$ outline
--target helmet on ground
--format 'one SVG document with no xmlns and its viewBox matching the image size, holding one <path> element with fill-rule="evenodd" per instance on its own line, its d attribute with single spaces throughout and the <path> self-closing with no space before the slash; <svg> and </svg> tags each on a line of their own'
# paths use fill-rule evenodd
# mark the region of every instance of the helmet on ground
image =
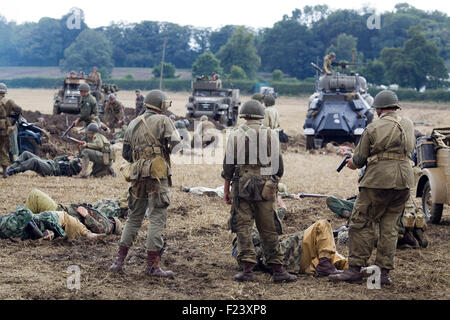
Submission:
<svg viewBox="0 0 450 320">
<path fill-rule="evenodd" d="M 259 103 L 263 103 L 264 99 L 264 96 L 263 95 L 259 93 L 255 93 L 252 97 L 252 99 L 261 102 Z"/>
<path fill-rule="evenodd" d="M 0 94 L 6 94 L 7 92 L 7 88 L 6 84 L 2 83 L 0 83 Z"/>
<path fill-rule="evenodd" d="M 389 108 L 395 107 L 400 108 L 400 107 L 397 95 L 393 91 L 389 90 L 383 90 L 376 95 L 374 101 L 373 106 L 378 109 Z"/>
<path fill-rule="evenodd" d="M 93 123 L 89 124 L 86 128 L 86 132 L 91 133 L 95 133 L 99 132 L 99 127 L 96 123 Z"/>
<path fill-rule="evenodd" d="M 264 119 L 265 115 L 264 107 L 258 101 L 254 100 L 250 100 L 250 101 L 245 102 L 240 111 L 240 118 L 260 119 Z"/>
<path fill-rule="evenodd" d="M 267 106 L 271 106 L 275 105 L 275 98 L 271 95 L 268 95 L 264 96 L 264 104 Z"/>
<path fill-rule="evenodd" d="M 200 117 L 200 121 L 207 121 L 208 119 L 209 118 L 205 115 L 203 115 Z"/>
<path fill-rule="evenodd" d="M 90 88 L 88 84 L 84 83 L 82 83 L 81 85 L 80 83 L 79 90 L 80 91 L 84 91 L 89 92 L 90 90 Z"/>
<path fill-rule="evenodd" d="M 150 108 L 155 109 L 159 111 L 164 111 L 168 109 L 171 105 L 172 102 L 169 100 L 166 94 L 159 90 L 152 90 L 145 96 L 144 103 L 147 108 Z"/>
</svg>

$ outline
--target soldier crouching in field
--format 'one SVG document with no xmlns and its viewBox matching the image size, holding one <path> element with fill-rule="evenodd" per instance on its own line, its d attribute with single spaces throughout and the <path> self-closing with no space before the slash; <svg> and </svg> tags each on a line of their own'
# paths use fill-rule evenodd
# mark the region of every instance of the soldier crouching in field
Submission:
<svg viewBox="0 0 450 320">
<path fill-rule="evenodd" d="M 254 99 L 245 103 L 240 111 L 240 117 L 245 119 L 246 123 L 233 131 L 228 140 L 222 175 L 225 180 L 224 189 L 224 197 L 227 204 L 232 204 L 230 223 L 231 231 L 236 233 L 239 253 L 237 258 L 244 271 L 234 276 L 235 281 L 253 281 L 253 269 L 257 263 L 255 250 L 252 240 L 252 229 L 254 222 L 260 235 L 263 251 L 268 265 L 273 269 L 273 282 L 291 282 L 296 281 L 297 277 L 286 272 L 283 266 L 283 256 L 281 252 L 278 237 L 279 231 L 275 226 L 276 215 L 274 208 L 277 182 L 283 175 L 283 161 L 278 142 L 278 138 L 274 132 L 262 125 L 265 113 L 262 105 Z M 233 179 L 232 191 L 233 197 L 230 193 L 230 184 Z"/>
<path fill-rule="evenodd" d="M 132 121 L 125 132 L 122 155 L 124 159 L 131 163 L 130 174 L 131 185 L 128 198 L 129 214 L 119 244 L 119 249 L 114 262 L 110 267 L 110 271 L 122 271 L 129 249 L 135 240 L 147 209 L 149 213 L 149 227 L 146 244 L 147 252 L 147 260 L 146 275 L 165 278 L 174 278 L 173 271 L 163 271 L 159 265 L 165 244 L 161 234 L 166 224 L 168 208 L 170 201 L 171 174 L 170 165 L 170 152 L 181 140 L 173 122 L 162 113 L 169 108 L 171 104 L 166 95 L 159 90 L 152 90 L 146 96 L 144 102 L 147 109 L 145 113 Z"/>
</svg>

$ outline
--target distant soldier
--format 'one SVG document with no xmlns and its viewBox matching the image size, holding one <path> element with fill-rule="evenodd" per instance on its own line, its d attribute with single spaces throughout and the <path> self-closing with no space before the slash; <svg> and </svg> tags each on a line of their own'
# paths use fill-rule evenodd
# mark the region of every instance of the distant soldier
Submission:
<svg viewBox="0 0 450 320">
<path fill-rule="evenodd" d="M 198 123 L 196 128 L 194 132 L 194 138 L 191 143 L 193 148 L 196 141 L 201 142 L 202 147 L 204 148 L 215 141 L 218 130 L 217 131 L 215 124 L 210 121 L 206 115 L 202 115 L 200 118 L 200 123 Z"/>
<path fill-rule="evenodd" d="M 10 135 L 14 132 L 14 128 L 11 124 L 10 116 L 13 112 L 16 113 L 21 113 L 22 109 L 12 100 L 5 97 L 7 91 L 7 87 L 4 83 L 0 83 L 0 165 L 2 166 L 3 174 L 3 178 L 7 178 L 7 168 L 10 164 L 9 151 L 10 142 L 9 144 Z"/>
<path fill-rule="evenodd" d="M 264 96 L 260 93 L 255 93 L 252 97 L 252 99 L 257 101 L 261 103 L 262 105 L 264 102 Z"/>
<path fill-rule="evenodd" d="M 79 71 L 79 78 L 84 79 L 85 79 L 85 75 L 84 71 Z"/>
<path fill-rule="evenodd" d="M 135 113 L 136 117 L 144 113 L 146 108 L 145 109 L 144 102 L 144 96 L 142 95 L 140 90 L 137 90 L 135 91 L 136 95 L 136 106 Z"/>
<path fill-rule="evenodd" d="M 329 54 L 325 56 L 323 60 L 324 60 L 323 65 L 323 69 L 326 74 L 332 74 L 332 63 L 335 59 L 336 56 L 334 52 L 330 52 Z"/>
<path fill-rule="evenodd" d="M 100 72 L 97 69 L 94 65 L 93 70 L 90 74 L 89 73 L 88 80 L 93 87 L 93 91 L 100 90 L 102 86 L 102 80 Z"/>
<path fill-rule="evenodd" d="M 278 110 L 274 107 L 275 103 L 275 98 L 271 95 L 265 95 L 263 99 L 265 107 L 265 117 L 263 121 L 263 125 L 272 129 L 279 129 L 280 127 L 280 116 Z"/>
<path fill-rule="evenodd" d="M 111 93 L 108 98 L 108 102 L 106 102 L 105 109 L 105 119 L 106 125 L 110 128 L 120 128 L 125 122 L 125 112 L 123 104 L 117 99 L 115 94 Z"/>
<path fill-rule="evenodd" d="M 94 162 L 91 175 L 95 177 L 101 177 L 108 175 L 117 176 L 111 166 L 113 161 L 110 147 L 110 143 L 106 137 L 99 133 L 99 128 L 97 124 L 91 123 L 86 127 L 87 141 L 83 141 L 81 145 L 82 149 L 81 153 L 82 163 L 82 169 L 77 178 L 87 178 L 87 172 L 90 161 Z"/>
<path fill-rule="evenodd" d="M 7 171 L 10 176 L 19 173 L 29 171 L 27 170 L 33 171 L 42 176 L 73 176 L 79 174 L 81 170 L 81 161 L 79 158 L 71 156 L 61 156 L 57 157 L 53 160 L 47 159 L 43 159 L 32 153 L 27 151 L 24 151 L 11 166 Z"/>
<path fill-rule="evenodd" d="M 229 222 L 230 227 L 232 232 L 236 233 L 239 252 L 237 259 L 239 264 L 243 266 L 243 272 L 234 276 L 234 281 L 253 281 L 253 269 L 257 263 L 255 250 L 252 240 L 252 228 L 255 221 L 261 239 L 263 251 L 268 265 L 272 268 L 274 282 L 289 282 L 296 281 L 297 277 L 286 272 L 283 266 L 283 256 L 280 250 L 278 236 L 281 230 L 277 230 L 275 223 L 277 217 L 273 207 L 276 195 L 276 183 L 282 176 L 284 172 L 283 161 L 276 134 L 261 124 L 264 117 L 264 108 L 260 103 L 254 100 L 250 100 L 243 105 L 240 111 L 240 117 L 245 119 L 246 123 L 233 131 L 228 139 L 222 175 L 225 180 L 224 189 L 224 197 L 227 204 L 232 204 L 231 216 Z M 233 179 L 232 197 L 230 193 L 230 184 Z M 268 160 L 265 164 L 261 165 L 262 159 Z"/>
<path fill-rule="evenodd" d="M 71 71 L 69 75 L 69 78 L 77 78 L 77 75 L 75 71 Z"/>
<path fill-rule="evenodd" d="M 379 230 L 375 263 L 381 270 L 381 276 L 380 281 L 382 285 L 391 285 L 392 281 L 389 274 L 390 270 L 394 269 L 394 260 L 396 249 L 398 233 L 398 221 L 405 208 L 405 204 L 410 196 L 410 189 L 414 187 L 414 177 L 410 159 L 415 146 L 414 128 L 412 121 L 396 113 L 396 110 L 400 108 L 396 94 L 389 90 L 384 90 L 376 95 L 374 103 L 379 119 L 368 125 L 363 134 L 352 158 L 347 161 L 347 167 L 353 170 L 366 166 L 365 172 L 359 182 L 359 192 L 349 221 L 349 269 L 338 275 L 331 275 L 330 279 L 334 281 L 360 282 L 362 279 L 361 268 L 366 266 L 373 250 L 376 235 L 375 230 Z"/>
<path fill-rule="evenodd" d="M 95 123 L 100 126 L 100 121 L 98 117 L 98 112 L 96 99 L 90 94 L 90 88 L 88 84 L 82 83 L 79 87 L 80 93 L 82 97 L 80 104 L 80 116 L 74 121 L 75 127 L 81 122 L 85 122 L 85 126 L 87 126 L 91 123 Z"/>
<path fill-rule="evenodd" d="M 175 146 L 180 143 L 180 138 L 172 121 L 163 114 L 170 106 L 171 102 L 161 90 L 152 90 L 146 96 L 144 102 L 147 109 L 143 115 L 131 121 L 125 134 L 122 154 L 124 159 L 131 163 L 130 175 L 131 185 L 128 200 L 129 212 L 119 245 L 119 249 L 114 262 L 110 267 L 110 271 L 122 271 L 129 249 L 135 240 L 147 210 L 149 214 L 150 225 L 148 230 L 146 246 L 147 250 L 147 261 L 146 274 L 153 277 L 174 278 L 173 271 L 163 271 L 159 265 L 164 250 L 165 244 L 162 234 L 166 224 L 168 210 L 167 209 L 170 204 L 170 190 L 171 182 L 170 153 Z"/>
</svg>

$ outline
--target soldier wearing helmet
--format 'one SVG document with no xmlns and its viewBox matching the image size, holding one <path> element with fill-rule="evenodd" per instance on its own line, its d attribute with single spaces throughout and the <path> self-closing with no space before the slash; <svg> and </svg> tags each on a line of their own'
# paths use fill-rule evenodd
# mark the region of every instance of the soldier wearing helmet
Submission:
<svg viewBox="0 0 450 320">
<path fill-rule="evenodd" d="M 121 128 L 125 123 L 125 112 L 123 104 L 117 99 L 115 94 L 111 93 L 108 97 L 108 100 L 105 105 L 105 110 L 104 121 L 107 127 L 112 128 Z"/>
<path fill-rule="evenodd" d="M 0 83 L 0 164 L 2 168 L 3 172 L 3 178 L 7 178 L 7 168 L 10 164 L 9 153 L 9 148 L 10 144 L 9 139 L 14 130 L 9 117 L 13 113 L 20 114 L 22 110 L 12 99 L 8 99 L 5 97 L 7 92 L 7 87 L 4 83 Z"/>
<path fill-rule="evenodd" d="M 85 83 L 81 83 L 79 87 L 80 94 L 82 98 L 81 98 L 79 106 L 80 108 L 80 116 L 73 122 L 77 127 L 80 122 L 84 122 L 86 126 L 93 122 L 100 126 L 100 121 L 98 117 L 97 101 L 91 94 L 89 85 Z"/>
<path fill-rule="evenodd" d="M 137 90 L 135 91 L 136 95 L 136 100 L 135 105 L 136 107 L 135 111 L 135 115 L 136 117 L 141 115 L 145 112 L 144 99 L 145 97 L 142 95 L 140 90 Z"/>
<path fill-rule="evenodd" d="M 268 265 L 273 269 L 273 282 L 289 282 L 296 281 L 296 276 L 287 273 L 283 266 L 283 256 L 280 250 L 278 236 L 281 232 L 281 227 L 277 228 L 275 221 L 279 221 L 274 209 L 277 184 L 284 172 L 283 161 L 276 133 L 268 128 L 261 125 L 265 115 L 263 106 L 257 100 L 250 100 L 243 105 L 240 111 L 240 117 L 245 119 L 246 123 L 242 124 L 231 133 L 227 142 L 226 155 L 224 160 L 222 176 L 225 180 L 224 189 L 224 198 L 227 204 L 232 205 L 231 214 L 229 224 L 232 232 L 236 233 L 239 251 L 237 259 L 244 271 L 234 276 L 234 281 L 253 281 L 253 268 L 257 265 L 255 249 L 252 240 L 252 228 L 255 221 L 263 246 L 264 256 Z M 231 181 L 233 181 L 232 190 L 230 194 Z"/>
<path fill-rule="evenodd" d="M 93 88 L 93 91 L 100 90 L 100 89 L 102 86 L 102 80 L 100 72 L 97 69 L 94 65 L 93 70 L 89 75 L 87 80 Z"/>
<path fill-rule="evenodd" d="M 332 73 L 332 63 L 335 59 L 336 55 L 334 52 L 330 52 L 329 54 L 325 56 L 323 60 L 324 60 L 323 65 L 323 69 L 325 73 L 331 75 Z"/>
<path fill-rule="evenodd" d="M 174 277 L 173 271 L 163 271 L 159 265 L 164 250 L 165 244 L 162 234 L 166 224 L 168 208 L 170 201 L 171 172 L 170 163 L 170 153 L 175 146 L 180 143 L 180 137 L 172 121 L 163 114 L 172 105 L 166 94 L 159 90 L 152 90 L 145 96 L 144 103 L 147 109 L 145 113 L 131 121 L 125 133 L 122 155 L 125 160 L 131 163 L 130 174 L 131 185 L 128 199 L 129 211 L 128 218 L 124 227 L 119 245 L 119 249 L 114 262 L 110 267 L 110 271 L 122 271 L 128 251 L 132 245 L 142 224 L 143 219 L 147 209 L 149 213 L 150 226 L 148 231 L 146 244 L 147 252 L 147 259 L 146 274 L 153 277 L 170 278 Z"/>
<path fill-rule="evenodd" d="M 202 115 L 200 118 L 200 122 L 196 123 L 194 133 L 194 138 L 191 144 L 192 147 L 199 146 L 201 145 L 204 148 L 212 143 L 216 141 L 216 137 L 219 133 L 214 124 L 210 121 L 206 115 Z"/>
<path fill-rule="evenodd" d="M 264 96 L 260 93 L 255 93 L 252 97 L 252 99 L 257 101 L 261 103 L 262 105 L 264 102 Z"/>
<path fill-rule="evenodd" d="M 271 95 L 265 95 L 263 99 L 265 107 L 265 117 L 263 123 L 264 126 L 269 127 L 274 130 L 280 128 L 280 120 L 279 122 L 280 116 L 278 110 L 274 107 L 275 103 L 275 98 Z"/>
<path fill-rule="evenodd" d="M 108 175 L 115 177 L 116 175 L 114 171 L 111 167 L 114 159 L 114 154 L 111 150 L 110 143 L 106 137 L 99 133 L 99 126 L 95 123 L 91 123 L 86 128 L 87 141 L 83 141 L 80 146 L 84 148 L 81 150 L 82 166 L 82 170 L 77 177 L 80 178 L 87 178 L 87 172 L 90 161 L 93 161 L 93 166 L 91 176 L 98 177 L 102 177 Z"/>
<path fill-rule="evenodd" d="M 377 244 L 377 253 L 375 264 L 381 268 L 381 285 L 388 285 L 392 283 L 389 273 L 394 267 L 394 259 L 398 233 L 397 222 L 405 208 L 405 204 L 410 196 L 410 189 L 414 187 L 414 175 L 410 162 L 410 158 L 415 146 L 414 128 L 412 121 L 398 114 L 397 111 L 400 107 L 396 94 L 389 90 L 383 90 L 375 96 L 374 105 L 379 119 L 368 125 L 363 133 L 352 158 L 347 161 L 347 167 L 353 170 L 366 166 L 365 174 L 359 180 L 359 192 L 349 221 L 349 269 L 342 274 L 329 276 L 333 281 L 361 281 L 362 277 L 360 271 L 362 267 L 366 267 L 372 252 L 376 235 L 375 231 L 379 224 L 380 233 Z"/>
</svg>

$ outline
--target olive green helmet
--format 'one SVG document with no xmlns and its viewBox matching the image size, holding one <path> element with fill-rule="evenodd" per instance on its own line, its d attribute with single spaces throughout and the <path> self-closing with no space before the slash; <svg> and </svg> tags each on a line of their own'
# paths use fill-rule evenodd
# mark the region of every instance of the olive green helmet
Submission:
<svg viewBox="0 0 450 320">
<path fill-rule="evenodd" d="M 255 93 L 252 97 L 252 99 L 261 102 L 259 103 L 263 103 L 264 99 L 264 96 L 263 95 L 259 93 Z"/>
<path fill-rule="evenodd" d="M 400 107 L 397 95 L 393 91 L 389 90 L 383 90 L 376 95 L 374 100 L 373 107 L 380 109 L 387 108 L 395 107 L 400 108 Z"/>
<path fill-rule="evenodd" d="M 200 121 L 207 121 L 208 119 L 209 118 L 205 115 L 203 115 L 200 117 Z"/>
<path fill-rule="evenodd" d="M 96 123 L 93 123 L 89 124 L 86 128 L 86 132 L 91 133 L 95 133 L 99 132 L 99 127 Z"/>
<path fill-rule="evenodd" d="M 260 119 L 264 119 L 265 115 L 264 107 L 258 101 L 254 100 L 250 100 L 250 101 L 245 102 L 240 111 L 240 118 Z"/>
<path fill-rule="evenodd" d="M 84 83 L 82 83 L 81 85 L 80 83 L 79 90 L 80 91 L 84 91 L 89 92 L 90 90 L 90 88 L 88 84 Z"/>
<path fill-rule="evenodd" d="M 7 92 L 7 88 L 6 84 L 2 83 L 0 83 L 0 94 L 6 94 Z"/>
<path fill-rule="evenodd" d="M 271 95 L 268 95 L 264 96 L 264 102 L 265 106 L 271 106 L 275 105 L 275 98 Z"/>
<path fill-rule="evenodd" d="M 166 94 L 159 90 L 152 90 L 145 96 L 144 103 L 147 108 L 150 108 L 155 109 L 159 111 L 164 111 L 168 109 L 171 105 L 172 102 L 168 100 L 168 98 Z"/>
</svg>

